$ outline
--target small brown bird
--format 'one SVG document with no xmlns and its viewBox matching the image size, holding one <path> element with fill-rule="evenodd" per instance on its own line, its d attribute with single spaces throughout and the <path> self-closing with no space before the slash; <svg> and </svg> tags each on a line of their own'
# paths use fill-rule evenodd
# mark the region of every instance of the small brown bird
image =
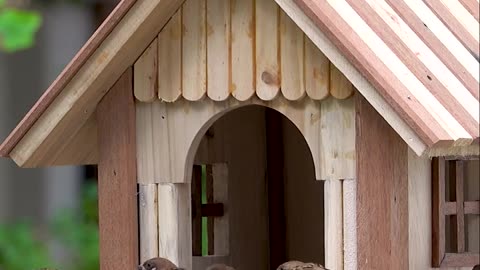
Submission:
<svg viewBox="0 0 480 270">
<path fill-rule="evenodd" d="M 185 269 L 179 268 L 173 263 L 169 260 L 164 258 L 159 257 L 157 258 L 153 258 L 146 261 L 141 265 L 138 266 L 138 270 L 183 270 Z"/>
<path fill-rule="evenodd" d="M 480 270 L 480 265 L 477 265 L 475 266 L 474 267 L 472 270 Z"/>
<path fill-rule="evenodd" d="M 225 265 L 226 264 L 215 264 L 210 266 L 205 270 L 236 270 L 233 267 Z"/>
<path fill-rule="evenodd" d="M 298 261 L 290 261 L 281 265 L 276 269 L 279 270 L 329 270 L 319 264 L 311 263 L 305 263 Z"/>
</svg>

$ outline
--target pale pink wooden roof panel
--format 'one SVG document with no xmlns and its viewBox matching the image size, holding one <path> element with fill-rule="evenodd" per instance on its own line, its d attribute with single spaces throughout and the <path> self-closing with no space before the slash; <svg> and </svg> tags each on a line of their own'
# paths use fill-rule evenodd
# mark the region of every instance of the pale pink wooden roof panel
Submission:
<svg viewBox="0 0 480 270">
<path fill-rule="evenodd" d="M 478 140 L 480 111 L 479 100 L 479 34 L 478 11 L 474 11 L 470 1 L 446 0 L 369 0 L 362 1 L 349 0 L 294 0 L 304 12 L 329 38 L 349 60 L 376 89 L 392 107 L 429 147 L 438 146 L 468 145 Z"/>
</svg>

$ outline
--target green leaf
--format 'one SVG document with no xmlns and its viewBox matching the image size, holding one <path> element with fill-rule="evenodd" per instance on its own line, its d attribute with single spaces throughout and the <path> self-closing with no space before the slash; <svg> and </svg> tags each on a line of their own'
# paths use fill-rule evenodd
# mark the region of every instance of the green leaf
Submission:
<svg viewBox="0 0 480 270">
<path fill-rule="evenodd" d="M 0 45 L 5 51 L 10 52 L 28 48 L 32 46 L 34 42 L 34 36 L 41 24 L 41 16 L 35 12 L 12 9 L 0 10 Z"/>
</svg>

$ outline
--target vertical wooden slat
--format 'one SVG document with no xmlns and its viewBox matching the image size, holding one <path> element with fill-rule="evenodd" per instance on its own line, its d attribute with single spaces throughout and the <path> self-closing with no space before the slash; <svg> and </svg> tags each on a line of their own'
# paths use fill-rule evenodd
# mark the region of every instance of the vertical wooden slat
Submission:
<svg viewBox="0 0 480 270">
<path fill-rule="evenodd" d="M 192 192 L 191 196 L 192 208 L 192 214 L 193 218 L 192 223 L 192 256 L 202 256 L 202 218 L 201 214 L 202 196 L 201 180 L 202 176 L 202 167 L 199 165 L 194 165 L 193 169 L 192 178 L 191 188 Z"/>
<path fill-rule="evenodd" d="M 183 97 L 188 100 L 193 101 L 199 100 L 205 95 L 207 85 L 206 76 L 206 59 L 207 55 L 206 44 L 206 0 L 188 0 L 183 4 L 182 11 L 182 87 Z"/>
<path fill-rule="evenodd" d="M 185 269 L 192 269 L 192 260 L 191 215 L 190 211 L 191 207 L 190 203 L 191 189 L 189 183 L 178 183 L 172 184 L 166 183 L 158 184 L 158 192 L 159 240 L 159 256 L 167 258 L 173 262 L 178 266 Z"/>
<path fill-rule="evenodd" d="M 339 179 L 325 181 L 324 197 L 325 199 L 325 267 L 329 269 L 343 269 L 344 256 L 343 253 L 343 213 L 342 184 Z"/>
<path fill-rule="evenodd" d="M 343 200 L 343 236 L 344 266 L 343 270 L 357 270 L 357 239 L 356 230 L 357 226 L 356 221 L 356 179 L 346 179 L 342 182 Z"/>
<path fill-rule="evenodd" d="M 255 55 L 254 49 L 255 43 L 255 27 L 254 0 L 231 0 L 231 75 L 232 79 L 230 87 L 230 91 L 235 98 L 240 101 L 244 101 L 247 100 L 253 96 L 255 92 L 255 61 L 254 63 Z"/>
<path fill-rule="evenodd" d="M 139 220 L 140 242 L 140 262 L 143 262 L 151 258 L 158 257 L 158 208 L 157 204 L 158 200 L 157 195 L 157 184 L 139 184 Z"/>
<path fill-rule="evenodd" d="M 317 100 L 321 100 L 325 98 L 329 95 L 329 89 L 330 63 L 328 59 L 316 46 L 306 35 L 305 37 L 305 54 L 304 58 L 305 64 L 305 84 L 306 92 L 311 99 Z"/>
<path fill-rule="evenodd" d="M 137 201 L 135 133 L 135 112 L 133 92 L 133 73 L 132 68 L 128 68 L 125 72 L 100 102 L 97 108 L 96 116 L 98 124 L 98 134 L 99 156 L 98 170 L 99 176 L 98 184 L 99 210 L 100 260 L 100 270 L 136 269 L 138 262 L 138 226 Z"/>
<path fill-rule="evenodd" d="M 465 224 L 464 201 L 464 161 L 458 160 L 455 164 L 455 173 L 456 173 L 455 177 L 456 189 L 455 188 L 456 196 L 456 204 L 457 208 L 456 221 L 457 232 L 456 230 L 457 238 L 457 253 L 461 253 L 465 252 Z"/>
<path fill-rule="evenodd" d="M 159 99 L 168 102 L 174 102 L 181 96 L 182 72 L 182 14 L 179 9 L 173 16 L 167 24 L 159 34 L 158 39 L 158 66 L 158 93 Z"/>
<path fill-rule="evenodd" d="M 289 100 L 297 100 L 301 98 L 305 95 L 304 58 L 304 33 L 285 12 L 281 11 L 280 20 L 280 30 L 281 66 L 281 89 L 285 98 Z"/>
<path fill-rule="evenodd" d="M 157 39 L 155 39 L 149 46 L 136 62 L 134 66 L 134 94 L 137 99 L 142 102 L 150 102 L 154 100 L 157 96 Z"/>
<path fill-rule="evenodd" d="M 256 86 L 257 95 L 263 100 L 271 100 L 275 98 L 279 92 L 281 77 L 280 70 L 279 47 L 279 9 L 275 2 L 270 0 L 256 0 L 256 20 L 255 27 L 256 31 L 255 35 L 256 45 Z"/>
<path fill-rule="evenodd" d="M 210 164 L 206 166 L 206 188 L 207 204 L 212 204 L 214 203 L 213 176 L 212 165 Z M 217 217 L 209 216 L 207 218 L 207 227 L 208 249 L 208 255 L 215 255 L 214 242 L 215 237 L 214 232 L 214 220 Z"/>
<path fill-rule="evenodd" d="M 330 94 L 334 97 L 338 99 L 345 99 L 353 95 L 354 91 L 353 86 L 349 80 L 332 64 L 330 64 Z"/>
<path fill-rule="evenodd" d="M 212 100 L 221 101 L 226 100 L 230 94 L 229 86 L 230 88 L 230 0 L 207 0 L 207 45 L 207 94 Z"/>
<path fill-rule="evenodd" d="M 282 115 L 275 111 L 268 109 L 266 112 L 266 118 L 265 122 L 266 132 L 267 175 L 268 187 L 268 202 L 269 234 L 270 256 L 270 265 L 273 269 L 286 261 L 286 223 L 284 206 L 285 196 L 284 184 L 285 182 L 283 169 L 284 165 L 283 133 L 282 130 Z"/>
<path fill-rule="evenodd" d="M 440 267 L 440 266 L 445 254 L 445 217 L 443 213 L 444 204 L 445 198 L 445 160 L 442 158 L 434 158 L 432 161 L 432 265 L 435 267 Z"/>
<path fill-rule="evenodd" d="M 228 169 L 227 164 L 224 163 L 212 164 L 213 183 L 214 203 L 223 203 L 225 207 L 224 216 L 215 218 L 214 225 L 214 230 L 215 240 L 214 238 L 215 254 L 217 256 L 226 256 L 230 253 L 229 220 L 229 212 L 228 189 L 229 182 L 228 175 Z"/>
<path fill-rule="evenodd" d="M 449 175 L 445 179 L 445 192 L 444 205 L 442 213 L 445 217 L 445 228 L 449 230 L 443 232 L 445 235 L 445 251 L 446 253 L 458 250 L 457 249 L 457 234 L 456 197 L 456 160 L 450 160 L 446 162 L 446 166 L 448 166 L 448 171 Z M 453 205 L 454 210 L 452 215 L 447 215 L 448 205 Z"/>
<path fill-rule="evenodd" d="M 357 186 L 357 217 L 358 269 L 388 269 L 395 270 L 408 269 L 408 161 L 408 148 L 406 144 L 375 109 L 360 95 L 355 95 L 356 119 L 356 152 Z"/>
</svg>

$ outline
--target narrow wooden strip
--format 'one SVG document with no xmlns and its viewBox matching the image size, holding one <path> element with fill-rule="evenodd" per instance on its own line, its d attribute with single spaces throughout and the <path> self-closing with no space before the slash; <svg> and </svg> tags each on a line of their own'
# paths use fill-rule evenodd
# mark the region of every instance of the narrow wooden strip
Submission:
<svg viewBox="0 0 480 270">
<path fill-rule="evenodd" d="M 271 100 L 275 98 L 279 92 L 281 79 L 279 54 L 280 50 L 279 37 L 279 9 L 275 2 L 270 0 L 256 0 L 256 5 L 255 9 L 256 13 L 255 31 L 256 49 L 256 88 L 257 96 L 263 100 Z"/>
<path fill-rule="evenodd" d="M 329 269 L 343 269 L 343 210 L 342 187 L 342 182 L 338 179 L 334 179 L 325 181 L 324 195 L 325 199 L 325 267 Z"/>
<path fill-rule="evenodd" d="M 206 194 L 207 204 L 202 204 L 202 217 L 207 215 L 207 237 L 208 241 L 207 252 L 208 255 L 215 255 L 214 238 L 215 240 L 214 229 L 214 218 L 218 216 L 223 216 L 224 210 L 222 203 L 214 204 L 213 178 L 212 165 L 210 164 L 206 166 Z"/>
<path fill-rule="evenodd" d="M 192 175 L 191 189 L 192 191 L 192 202 L 191 200 L 192 208 L 192 215 L 193 219 L 192 224 L 192 256 L 202 256 L 202 209 L 201 211 L 202 203 L 202 165 L 194 165 Z"/>
<path fill-rule="evenodd" d="M 353 87 L 349 80 L 332 64 L 330 64 L 330 94 L 334 97 L 338 99 L 345 99 L 353 95 L 354 92 Z"/>
<path fill-rule="evenodd" d="M 206 94 L 207 81 L 206 74 L 207 70 L 206 63 L 207 52 L 206 45 L 206 0 L 188 0 L 183 4 L 182 11 L 182 89 L 183 97 L 190 101 L 196 101 L 201 99 Z"/>
<path fill-rule="evenodd" d="M 157 49 L 158 43 L 156 38 L 147 48 L 134 65 L 134 94 L 137 100 L 144 102 L 150 102 L 154 100 L 157 96 L 157 59 Z"/>
<path fill-rule="evenodd" d="M 157 184 L 139 184 L 139 223 L 140 245 L 140 262 L 143 262 L 151 258 L 158 257 L 158 209 Z"/>
<path fill-rule="evenodd" d="M 280 27 L 281 69 L 281 89 L 282 93 L 287 100 L 297 100 L 301 98 L 305 95 L 304 66 L 304 34 L 285 12 L 281 11 L 280 14 Z"/>
<path fill-rule="evenodd" d="M 445 163 L 448 165 L 448 177 L 445 178 L 446 182 L 445 193 L 446 191 L 445 201 L 455 202 L 455 208 L 457 208 L 456 199 L 456 161 L 452 160 Z M 457 250 L 457 216 L 451 216 L 445 216 L 446 222 L 446 228 L 449 229 L 445 231 L 446 244 L 445 251 L 450 250 Z"/>
<path fill-rule="evenodd" d="M 328 59 L 316 46 L 306 35 L 305 38 L 305 54 L 304 58 L 305 64 L 305 84 L 306 92 L 311 99 L 316 100 L 321 100 L 325 98 L 329 95 L 329 89 L 330 63 Z"/>
<path fill-rule="evenodd" d="M 342 184 L 343 196 L 343 221 L 344 255 L 344 270 L 356 270 L 358 265 L 357 258 L 357 228 L 356 197 L 357 192 L 356 183 L 356 179 L 345 179 Z"/>
<path fill-rule="evenodd" d="M 192 226 L 190 209 L 191 193 L 190 183 L 183 183 L 175 184 L 163 183 L 158 185 L 158 195 L 159 239 L 159 256 L 167 258 L 181 268 L 186 269 L 192 269 L 192 236 L 191 232 Z"/>
<path fill-rule="evenodd" d="M 117 6 L 102 24 L 95 32 L 49 87 L 35 104 L 5 140 L 0 146 L 0 157 L 7 157 L 17 144 L 25 135 L 55 99 L 75 76 L 87 61 L 109 35 L 136 2 L 138 0 L 121 0 Z"/>
<path fill-rule="evenodd" d="M 282 115 L 273 110 L 265 110 L 265 116 L 266 142 L 266 173 L 268 189 L 268 210 L 270 249 L 269 265 L 276 266 L 280 265 L 287 260 L 286 248 L 286 223 L 285 210 L 283 206 L 285 201 L 285 187 L 284 162 L 283 131 Z"/>
<path fill-rule="evenodd" d="M 214 203 L 222 203 L 225 207 L 224 211 L 223 216 L 215 218 L 214 223 L 214 230 L 215 240 L 214 238 L 215 254 L 217 256 L 227 256 L 230 252 L 230 243 L 229 214 L 228 209 L 229 205 L 228 194 L 228 187 L 229 183 L 228 172 L 228 168 L 227 164 L 223 163 L 217 163 L 212 165 L 214 199 Z"/>
<path fill-rule="evenodd" d="M 445 160 L 441 158 L 434 158 L 432 161 L 432 266 L 436 267 L 440 267 L 445 254 L 445 215 L 444 211 L 445 197 Z"/>
<path fill-rule="evenodd" d="M 361 95 L 355 95 L 356 119 L 356 155 L 357 181 L 357 235 L 358 269 L 408 269 L 409 262 L 408 253 L 408 236 L 409 232 L 408 219 L 408 147 L 389 125 Z M 389 150 L 389 154 L 385 156 L 385 149 Z"/>
<path fill-rule="evenodd" d="M 182 14 L 180 10 L 178 10 L 159 34 L 158 39 L 158 52 L 159 56 L 158 63 L 158 96 L 160 100 L 168 102 L 174 102 L 181 96 L 182 86 Z"/>
<path fill-rule="evenodd" d="M 98 124 L 99 158 L 98 170 L 99 176 L 98 182 L 99 226 L 100 270 L 118 269 L 135 269 L 138 264 L 138 229 L 137 196 L 135 149 L 135 112 L 133 92 L 133 70 L 129 67 L 98 105 L 96 115 Z"/>
<path fill-rule="evenodd" d="M 464 202 L 464 206 L 465 212 L 466 215 L 471 214 L 476 215 L 480 215 L 480 201 L 467 201 L 469 202 Z"/>
<path fill-rule="evenodd" d="M 479 264 L 480 264 L 480 254 L 478 253 L 446 253 L 442 263 L 441 267 L 473 267 Z"/>
<path fill-rule="evenodd" d="M 226 100 L 230 94 L 230 9 L 230 0 L 207 0 L 207 63 L 207 94 L 212 100 L 221 101 Z"/>
<path fill-rule="evenodd" d="M 432 167 L 430 158 L 419 156 L 409 149 L 408 154 L 408 200 L 409 210 L 408 214 L 409 218 L 409 246 L 408 250 L 409 256 L 409 269 L 432 269 L 432 200 L 431 196 L 432 186 Z M 418 221 L 428 219 L 428 222 L 420 222 Z"/>
<path fill-rule="evenodd" d="M 455 179 L 456 187 L 456 200 L 457 212 L 456 217 L 457 233 L 456 231 L 457 237 L 457 242 L 456 244 L 458 253 L 462 253 L 465 252 L 465 222 L 464 199 L 464 161 L 456 161 L 456 170 L 455 168 L 456 175 Z"/>
<path fill-rule="evenodd" d="M 450 46 L 450 50 L 439 38 L 439 36 L 432 32 L 431 25 L 422 21 L 406 4 L 404 1 L 386 0 L 389 4 L 401 17 L 409 26 L 422 40 L 442 61 L 450 70 L 463 84 L 477 100 L 479 100 L 478 73 L 478 61 L 470 61 L 471 56 L 470 54 L 466 55 L 461 52 L 461 48 L 457 46 Z M 468 63 L 472 62 L 473 66 Z"/>
<path fill-rule="evenodd" d="M 480 22 L 480 9 L 478 1 L 474 0 L 459 0 L 459 2 L 463 5 L 465 9 L 467 9 L 477 21 L 478 22 Z"/>
<path fill-rule="evenodd" d="M 339 15 L 326 3 L 322 2 L 312 2 L 301 0 L 294 0 L 298 5 L 346 56 L 351 62 L 369 81 L 380 93 L 385 100 L 418 135 L 425 144 L 431 146 L 440 141 L 450 141 L 449 137 L 420 103 L 415 99 L 408 99 L 412 96 L 409 92 L 388 68 L 386 65 L 381 62 L 373 51 L 369 49 L 358 35 L 352 34 L 353 30 L 343 21 L 338 19 Z"/>
<path fill-rule="evenodd" d="M 397 56 L 410 70 L 415 76 L 452 115 L 468 132 L 473 137 L 477 137 L 479 133 L 478 125 L 479 110 L 478 102 L 469 92 L 430 50 L 402 20 L 384 1 L 367 1 L 367 5 L 359 3 L 358 1 L 347 0 L 354 9 L 372 29 L 392 50 Z"/>
<path fill-rule="evenodd" d="M 254 0 L 231 0 L 231 73 L 232 81 L 230 87 L 231 94 L 238 100 L 243 101 L 250 99 L 255 93 L 256 86 L 255 79 L 255 27 Z"/>
<path fill-rule="evenodd" d="M 423 0 L 437 16 L 448 28 L 459 40 L 470 52 L 475 58 L 479 59 L 478 41 L 475 40 L 475 39 L 461 24 L 449 11 L 439 0 Z"/>
<path fill-rule="evenodd" d="M 455 18 L 470 34 L 474 38 L 477 43 L 477 45 L 480 40 L 480 33 L 479 24 L 477 20 L 471 15 L 469 11 L 465 9 L 463 5 L 458 1 L 439 0 L 443 5 Z M 478 51 L 478 45 L 477 48 Z"/>
</svg>

